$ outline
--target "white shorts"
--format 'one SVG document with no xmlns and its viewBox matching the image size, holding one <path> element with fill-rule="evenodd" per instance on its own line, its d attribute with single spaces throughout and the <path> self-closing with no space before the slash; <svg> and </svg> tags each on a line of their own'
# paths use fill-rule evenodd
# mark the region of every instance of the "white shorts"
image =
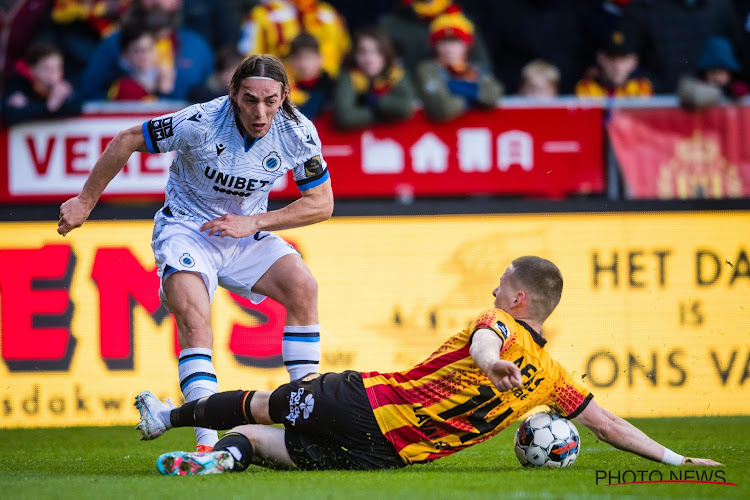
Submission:
<svg viewBox="0 0 750 500">
<path fill-rule="evenodd" d="M 200 232 L 200 223 L 184 220 L 178 220 L 159 211 L 156 216 L 152 239 L 152 246 L 156 262 L 158 275 L 161 280 L 159 292 L 161 303 L 169 310 L 163 287 L 164 279 L 174 272 L 181 271 L 191 271 L 201 275 L 209 294 L 209 300 L 212 302 L 216 288 L 220 286 L 248 299 L 257 304 L 264 300 L 265 296 L 252 292 L 252 288 L 257 282 L 278 259 L 289 254 L 300 255 L 293 247 L 277 235 L 264 231 L 248 237 L 238 239 L 230 237 L 209 236 L 207 231 Z"/>
</svg>

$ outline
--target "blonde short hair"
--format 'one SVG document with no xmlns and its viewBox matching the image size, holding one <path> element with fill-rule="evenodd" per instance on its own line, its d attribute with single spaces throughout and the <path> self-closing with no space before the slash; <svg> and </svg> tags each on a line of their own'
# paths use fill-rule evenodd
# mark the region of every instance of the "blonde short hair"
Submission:
<svg viewBox="0 0 750 500">
<path fill-rule="evenodd" d="M 560 71 L 556 66 L 543 60 L 537 59 L 526 64 L 521 71 L 522 81 L 526 81 L 530 79 L 535 75 L 542 77 L 554 87 L 556 91 L 559 89 L 560 77 Z"/>
</svg>

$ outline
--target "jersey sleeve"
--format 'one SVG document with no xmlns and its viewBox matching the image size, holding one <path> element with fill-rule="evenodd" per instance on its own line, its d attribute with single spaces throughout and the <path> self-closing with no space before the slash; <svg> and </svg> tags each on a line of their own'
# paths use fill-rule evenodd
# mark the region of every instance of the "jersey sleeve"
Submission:
<svg viewBox="0 0 750 500">
<path fill-rule="evenodd" d="M 472 323 L 470 330 L 471 337 L 469 342 L 470 344 L 474 334 L 478 329 L 484 328 L 492 330 L 495 333 L 503 340 L 503 345 L 500 352 L 501 356 L 510 343 L 507 341 L 516 334 L 503 322 L 503 318 L 499 315 L 495 309 L 491 309 L 484 312 L 477 317 Z"/>
<path fill-rule="evenodd" d="M 322 184 L 330 178 L 326 163 L 322 155 L 321 148 L 321 143 L 315 128 L 310 122 L 304 134 L 300 138 L 301 144 L 299 147 L 293 171 L 294 179 L 300 191 L 305 191 Z"/>
<path fill-rule="evenodd" d="M 203 143 L 205 138 L 205 134 L 202 127 L 204 117 L 200 105 L 194 105 L 177 112 L 157 117 L 143 123 L 142 130 L 148 151 L 152 153 L 163 153 L 181 150 L 188 150 Z"/>
<path fill-rule="evenodd" d="M 567 370 L 558 363 L 558 372 L 559 374 L 555 389 L 551 397 L 550 407 L 563 416 L 569 419 L 575 418 L 583 411 L 593 397 L 593 394 L 581 383 L 571 376 Z"/>
</svg>

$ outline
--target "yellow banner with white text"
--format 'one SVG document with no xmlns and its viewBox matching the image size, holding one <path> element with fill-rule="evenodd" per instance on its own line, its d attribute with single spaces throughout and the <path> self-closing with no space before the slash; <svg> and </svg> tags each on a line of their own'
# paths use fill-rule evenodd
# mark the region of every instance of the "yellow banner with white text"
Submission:
<svg viewBox="0 0 750 500">
<path fill-rule="evenodd" d="M 750 212 L 696 212 L 688 213 L 640 213 L 336 218 L 322 224 L 278 233 L 298 248 L 318 281 L 323 372 L 347 369 L 388 371 L 408 368 L 428 356 L 446 338 L 466 326 L 476 315 L 493 305 L 492 291 L 505 267 L 517 256 L 532 254 L 548 258 L 559 266 L 566 282 L 561 303 L 544 326 L 550 352 L 593 391 L 599 404 L 623 416 L 733 415 L 750 414 Z M 0 348 L 0 427 L 135 424 L 138 415 L 130 402 L 143 389 L 180 401 L 174 322 L 161 305 L 150 242 L 151 221 L 90 222 L 64 239 L 56 235 L 54 223 L 0 223 Z M 220 389 L 270 389 L 289 380 L 280 357 L 285 310 L 270 299 L 258 305 L 220 289 L 213 302 L 214 358 Z"/>
</svg>

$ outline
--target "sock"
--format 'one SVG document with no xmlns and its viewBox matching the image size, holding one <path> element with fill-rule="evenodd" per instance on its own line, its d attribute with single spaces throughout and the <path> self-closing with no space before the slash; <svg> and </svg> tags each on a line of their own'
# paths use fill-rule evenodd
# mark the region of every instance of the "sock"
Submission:
<svg viewBox="0 0 750 500">
<path fill-rule="evenodd" d="M 180 351 L 178 370 L 181 390 L 187 402 L 191 402 L 218 393 L 218 385 L 214 368 L 212 362 L 212 350 L 207 348 L 188 348 Z M 195 432 L 198 445 L 214 446 L 218 439 L 218 433 L 214 430 L 196 427 Z"/>
<path fill-rule="evenodd" d="M 219 430 L 230 429 L 236 426 L 256 423 L 250 412 L 250 403 L 256 391 L 243 391 L 239 390 L 222 392 L 187 403 L 177 408 L 171 409 L 169 416 L 170 427 L 183 427 L 196 426 Z"/>
<path fill-rule="evenodd" d="M 233 471 L 244 471 L 252 463 L 253 449 L 252 445 L 247 437 L 243 434 L 232 432 L 228 432 L 215 444 L 214 451 L 228 451 L 234 457 L 234 462 Z"/>
<path fill-rule="evenodd" d="M 313 325 L 297 326 L 285 326 L 282 344 L 282 355 L 285 366 L 290 375 L 290 380 L 296 380 L 310 373 L 317 373 L 320 359 L 320 328 L 318 324 Z"/>
</svg>

